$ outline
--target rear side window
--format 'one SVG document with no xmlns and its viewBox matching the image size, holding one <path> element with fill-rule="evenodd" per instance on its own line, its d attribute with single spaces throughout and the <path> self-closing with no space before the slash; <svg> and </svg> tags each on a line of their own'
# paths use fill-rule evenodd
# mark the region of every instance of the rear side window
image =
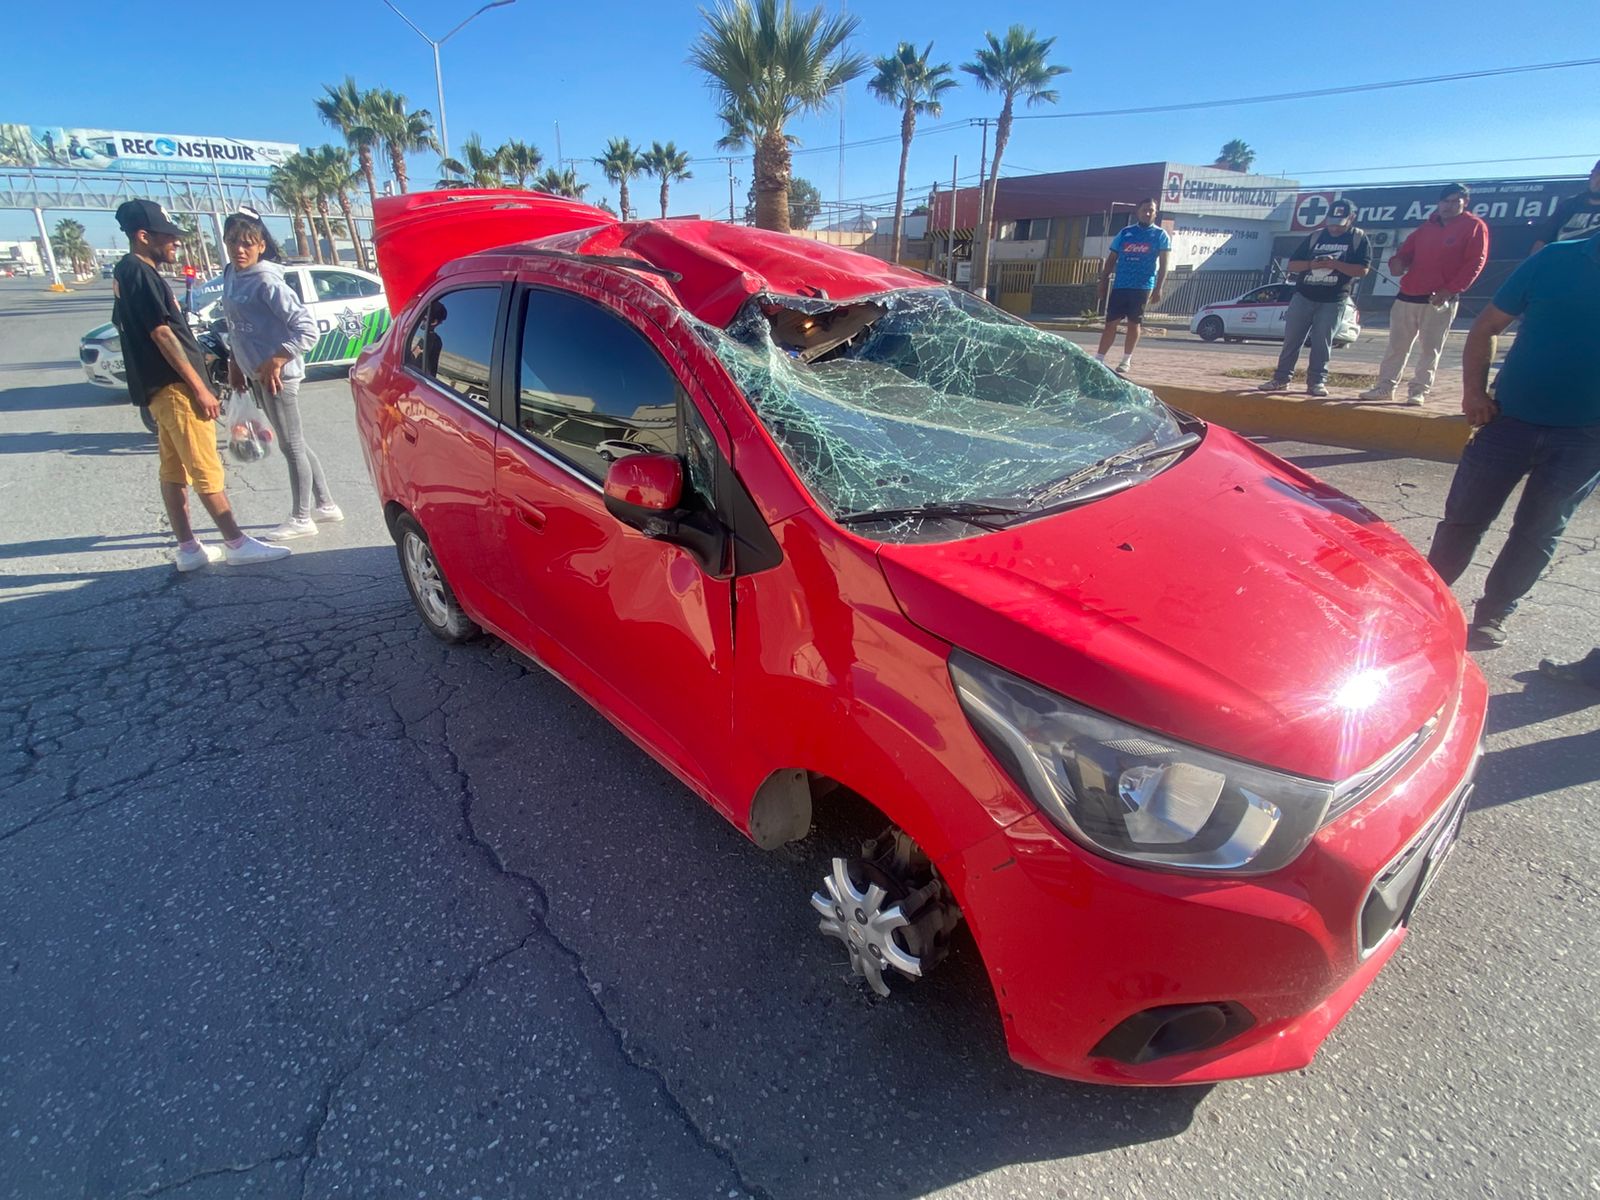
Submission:
<svg viewBox="0 0 1600 1200">
<path fill-rule="evenodd" d="M 519 429 L 596 480 L 603 478 L 611 460 L 637 452 L 683 453 L 678 411 L 683 394 L 675 375 L 640 332 L 597 304 L 566 293 L 531 291 L 525 295 L 516 415 Z"/>
<path fill-rule="evenodd" d="M 450 291 L 431 301 L 410 332 L 406 350 L 406 366 L 431 379 L 489 413 L 490 366 L 501 290 L 498 284 Z"/>
<path fill-rule="evenodd" d="M 305 298 L 302 291 L 300 271 L 287 269 L 284 273 L 284 281 L 297 298 L 304 302 Z"/>
</svg>

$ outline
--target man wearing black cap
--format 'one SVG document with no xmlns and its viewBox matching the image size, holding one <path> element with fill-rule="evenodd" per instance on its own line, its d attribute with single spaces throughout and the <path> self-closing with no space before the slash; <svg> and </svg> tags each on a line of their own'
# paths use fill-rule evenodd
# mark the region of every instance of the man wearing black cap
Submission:
<svg viewBox="0 0 1600 1200">
<path fill-rule="evenodd" d="M 1310 336 L 1310 358 L 1307 373 L 1307 394 L 1317 398 L 1328 396 L 1326 382 L 1333 337 L 1346 299 L 1355 281 L 1370 272 L 1371 250 L 1365 233 L 1354 225 L 1354 206 L 1342 197 L 1331 204 L 1324 226 L 1308 235 L 1292 255 L 1287 270 L 1297 276 L 1295 293 L 1286 311 L 1284 345 L 1273 377 L 1258 387 L 1260 391 L 1286 391 L 1302 347 Z"/>
<path fill-rule="evenodd" d="M 221 406 L 205 382 L 198 345 L 157 265 L 176 261 L 182 233 L 155 201 L 129 200 L 117 208 L 116 219 L 129 240 L 129 253 L 115 266 L 113 322 L 119 330 L 130 396 L 136 405 L 148 408 L 158 429 L 159 475 L 163 502 L 178 545 L 175 564 L 180 572 L 192 571 L 224 558 L 233 565 L 287 557 L 288 547 L 269 546 L 245 535 L 239 528 L 226 495 L 214 427 Z M 203 545 L 195 536 L 189 519 L 187 491 L 191 484 L 224 539 L 224 549 Z"/>
<path fill-rule="evenodd" d="M 1476 281 L 1488 259 L 1489 235 L 1485 222 L 1465 210 L 1470 196 L 1466 186 L 1455 182 L 1443 190 L 1434 209 L 1422 226 L 1412 232 L 1388 262 L 1389 271 L 1399 278 L 1399 293 L 1390 311 L 1389 342 L 1376 386 L 1361 394 L 1363 400 L 1390 401 L 1415 347 L 1420 355 L 1408 389 L 1408 406 L 1423 406 L 1434 382 L 1439 357 L 1457 312 L 1459 296 Z"/>
</svg>

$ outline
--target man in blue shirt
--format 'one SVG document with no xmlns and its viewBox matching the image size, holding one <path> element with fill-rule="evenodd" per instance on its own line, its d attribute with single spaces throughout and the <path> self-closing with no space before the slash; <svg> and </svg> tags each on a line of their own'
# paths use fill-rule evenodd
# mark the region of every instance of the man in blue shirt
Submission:
<svg viewBox="0 0 1600 1200">
<path fill-rule="evenodd" d="M 1119 324 L 1125 320 L 1128 325 L 1123 358 L 1116 370 L 1119 375 L 1125 375 L 1131 367 L 1146 305 L 1159 303 L 1168 268 L 1171 240 L 1165 230 L 1155 224 L 1158 208 L 1155 199 L 1147 199 L 1139 203 L 1135 213 L 1136 223 L 1120 230 L 1112 240 L 1099 282 L 1100 295 L 1106 300 L 1105 324 L 1095 358 L 1102 363 L 1116 338 Z"/>
<path fill-rule="evenodd" d="M 1547 565 L 1571 516 L 1600 480 L 1600 235 L 1550 244 L 1516 268 L 1472 326 L 1463 353 L 1464 389 L 1463 410 L 1474 431 L 1458 467 L 1429 554 L 1429 562 L 1447 583 L 1453 583 L 1467 567 L 1481 538 L 1519 481 L 1527 478 L 1510 533 L 1489 574 L 1472 622 L 1473 648 L 1493 648 L 1506 642 L 1504 623 Z M 1496 336 L 1520 316 L 1521 328 L 1490 396 L 1487 379 Z"/>
</svg>

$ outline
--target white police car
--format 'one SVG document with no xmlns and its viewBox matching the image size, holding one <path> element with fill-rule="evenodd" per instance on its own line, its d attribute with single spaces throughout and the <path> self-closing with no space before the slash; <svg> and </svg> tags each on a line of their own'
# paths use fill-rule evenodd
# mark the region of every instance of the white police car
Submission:
<svg viewBox="0 0 1600 1200">
<path fill-rule="evenodd" d="M 1207 341 L 1283 340 L 1286 310 L 1295 288 L 1289 283 L 1277 283 L 1256 288 L 1232 300 L 1202 307 L 1192 317 L 1190 331 Z M 1353 302 L 1346 296 L 1332 344 L 1340 350 L 1356 342 L 1361 334 L 1359 313 Z"/>
</svg>

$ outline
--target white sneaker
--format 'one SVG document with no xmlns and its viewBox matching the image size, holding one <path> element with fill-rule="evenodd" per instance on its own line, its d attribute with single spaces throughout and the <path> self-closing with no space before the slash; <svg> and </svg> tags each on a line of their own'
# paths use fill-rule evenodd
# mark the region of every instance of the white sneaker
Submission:
<svg viewBox="0 0 1600 1200">
<path fill-rule="evenodd" d="M 1120 376 L 1126 377 L 1133 365 L 1133 361 L 1131 356 L 1123 359 L 1119 365 L 1115 368 L 1115 373 Z"/>
<path fill-rule="evenodd" d="M 1366 390 L 1360 394 L 1360 399 L 1365 401 L 1382 402 L 1392 402 L 1394 398 L 1393 389 L 1379 386 Z"/>
<path fill-rule="evenodd" d="M 176 569 L 180 572 L 191 572 L 212 563 L 218 562 L 225 557 L 222 548 L 201 543 L 196 550 L 191 551 L 180 548 L 176 551 L 175 558 Z"/>
<path fill-rule="evenodd" d="M 316 524 L 309 518 L 291 518 L 275 528 L 262 534 L 260 539 L 265 542 L 281 542 L 300 538 L 316 536 L 318 532 Z"/>
<path fill-rule="evenodd" d="M 239 547 L 228 546 L 224 549 L 227 565 L 240 565 L 277 560 L 288 556 L 292 552 L 286 546 L 268 545 L 247 535 Z"/>
<path fill-rule="evenodd" d="M 1422 395 L 1409 395 L 1405 402 L 1406 406 L 1411 407 L 1420 407 L 1426 404 L 1426 396 Z"/>
<path fill-rule="evenodd" d="M 344 515 L 340 506 L 332 502 L 316 506 L 313 512 L 312 520 L 317 523 L 335 523 L 344 521 Z"/>
</svg>

